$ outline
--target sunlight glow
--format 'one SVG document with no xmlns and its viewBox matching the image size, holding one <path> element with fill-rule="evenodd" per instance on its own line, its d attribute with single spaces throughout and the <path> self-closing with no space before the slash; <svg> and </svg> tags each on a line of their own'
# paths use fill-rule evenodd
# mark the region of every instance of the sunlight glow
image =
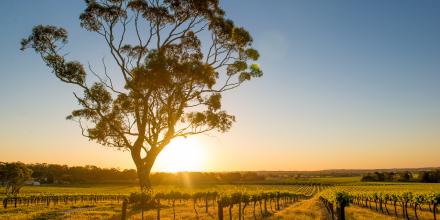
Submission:
<svg viewBox="0 0 440 220">
<path fill-rule="evenodd" d="M 179 138 L 172 141 L 159 155 L 154 166 L 153 170 L 157 172 L 168 172 L 191 171 L 201 171 L 205 169 L 206 155 L 207 157 L 204 147 L 199 144 L 196 139 L 192 138 Z"/>
</svg>

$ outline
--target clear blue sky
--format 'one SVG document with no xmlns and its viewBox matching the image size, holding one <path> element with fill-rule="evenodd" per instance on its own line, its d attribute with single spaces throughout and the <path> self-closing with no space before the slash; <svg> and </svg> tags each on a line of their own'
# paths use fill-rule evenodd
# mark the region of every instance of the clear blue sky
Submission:
<svg viewBox="0 0 440 220">
<path fill-rule="evenodd" d="M 367 1 L 289 0 L 272 1 L 252 0 L 228 0 L 221 3 L 229 18 L 248 29 L 254 37 L 255 46 L 261 53 L 260 63 L 265 73 L 264 77 L 251 82 L 225 97 L 227 110 L 237 116 L 237 122 L 230 133 L 198 138 L 199 144 L 210 148 L 210 170 L 306 170 L 336 168 L 365 168 L 439 166 L 440 138 L 440 1 L 430 0 L 371 0 Z M 33 26 L 39 24 L 51 24 L 66 27 L 70 33 L 69 56 L 85 63 L 99 64 L 101 59 L 108 52 L 99 37 L 80 28 L 78 16 L 84 8 L 84 2 L 67 0 L 13 1 L 2 1 L 0 12 L 0 23 L 2 30 L 0 36 L 0 161 L 48 162 L 72 164 L 96 164 L 102 166 L 132 167 L 128 154 L 101 147 L 84 139 L 74 123 L 63 119 L 76 106 L 71 88 L 59 82 L 51 75 L 38 56 L 30 50 L 24 53 L 19 50 L 19 40 L 29 34 Z"/>
</svg>

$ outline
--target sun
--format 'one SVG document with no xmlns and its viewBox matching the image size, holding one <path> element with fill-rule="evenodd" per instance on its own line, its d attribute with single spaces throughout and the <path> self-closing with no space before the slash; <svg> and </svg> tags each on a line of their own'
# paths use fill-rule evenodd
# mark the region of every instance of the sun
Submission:
<svg viewBox="0 0 440 220">
<path fill-rule="evenodd" d="M 165 172 L 195 171 L 199 171 L 204 170 L 204 166 L 206 161 L 206 153 L 204 148 L 199 144 L 195 138 L 179 138 L 172 140 L 170 144 L 164 148 L 164 149 L 158 156 L 154 166 L 154 171 Z"/>
</svg>

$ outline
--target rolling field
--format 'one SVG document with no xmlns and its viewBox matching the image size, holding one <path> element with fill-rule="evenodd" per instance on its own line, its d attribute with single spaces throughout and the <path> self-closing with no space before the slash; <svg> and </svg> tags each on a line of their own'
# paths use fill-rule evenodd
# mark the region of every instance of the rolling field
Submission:
<svg viewBox="0 0 440 220">
<path fill-rule="evenodd" d="M 229 219 L 231 213 L 232 219 L 237 219 L 241 209 L 243 219 L 332 219 L 331 213 L 321 201 L 320 197 L 339 191 L 347 192 L 356 195 L 362 194 L 368 198 L 364 203 L 358 203 L 353 198 L 349 206 L 345 208 L 346 219 L 403 219 L 405 215 L 401 202 L 396 202 L 395 209 L 390 199 L 381 202 L 386 208 L 380 208 L 380 198 L 375 196 L 379 193 L 410 192 L 416 195 L 421 194 L 440 193 L 440 184 L 414 183 L 367 183 L 356 181 L 352 178 L 310 178 L 306 181 L 299 181 L 295 183 L 276 185 L 271 184 L 263 185 L 201 185 L 189 187 L 177 186 L 155 186 L 153 191 L 157 194 L 165 194 L 172 192 L 179 192 L 182 196 L 174 200 L 175 204 L 173 209 L 173 199 L 165 197 L 161 200 L 160 213 L 161 219 L 178 219 L 218 219 L 218 210 L 217 201 L 222 200 L 225 196 L 231 199 L 231 195 L 238 193 L 242 195 L 273 195 L 273 192 L 287 192 L 307 196 L 282 202 L 278 211 L 274 197 L 267 197 L 267 203 L 265 208 L 264 199 L 255 202 L 249 201 L 243 211 L 244 202 L 234 203 L 228 203 L 223 209 L 224 218 Z M 17 202 L 16 208 L 13 200 L 9 200 L 8 207 L 0 209 L 0 219 L 121 219 L 123 197 L 138 191 L 137 185 L 112 185 L 92 185 L 24 186 L 20 194 L 25 200 Z M 423 201 L 417 208 L 417 219 L 433 219 L 432 207 L 427 201 Z M 141 210 L 129 205 L 127 211 L 127 219 L 142 219 Z M 194 199 L 194 195 L 204 192 L 215 192 L 219 194 L 213 200 Z M 151 209 L 143 211 L 144 219 L 156 219 L 157 209 Z M 54 196 L 48 206 L 47 201 L 33 202 L 32 198 L 40 198 L 40 196 Z M 413 203 L 409 200 L 408 213 L 408 219 L 416 219 L 414 212 Z M 89 196 L 117 196 L 104 199 L 93 199 Z"/>
<path fill-rule="evenodd" d="M 132 192 L 137 192 L 138 186 L 114 185 L 77 185 L 73 186 L 24 186 L 20 194 L 21 196 L 31 198 L 34 196 L 55 195 L 61 197 L 58 202 L 52 201 L 48 206 L 45 201 L 36 203 L 19 202 L 15 208 L 14 200 L 10 201 L 8 207 L 0 209 L 0 219 L 120 219 L 122 203 L 122 199 L 112 199 L 100 201 L 88 200 L 81 201 L 81 199 L 64 201 L 62 196 L 78 197 L 85 195 L 116 195 L 127 196 Z M 155 186 L 155 193 L 168 193 L 173 191 L 182 193 L 193 194 L 199 192 L 216 192 L 220 195 L 228 195 L 237 192 L 252 194 L 268 192 L 284 192 L 297 193 L 307 195 L 312 195 L 323 188 L 319 186 L 305 185 L 206 185 L 202 186 L 186 187 L 162 186 Z M 176 219 L 192 219 L 198 217 L 201 219 L 217 219 L 217 205 L 214 201 L 210 201 L 207 213 L 205 209 L 205 203 L 201 201 L 194 205 L 190 199 L 177 199 L 175 207 Z M 170 200 L 161 202 L 162 207 L 161 216 L 163 220 L 173 216 Z M 141 219 L 141 215 L 139 210 L 129 208 L 127 215 L 129 219 Z M 155 218 L 156 214 L 156 210 L 146 210 L 144 213 L 144 218 L 149 219 Z M 254 217 L 253 207 L 244 210 L 244 216 L 253 219 Z M 257 203 L 255 212 L 258 217 L 265 215 L 262 211 L 260 203 Z M 275 205 L 272 199 L 267 205 L 267 209 L 272 213 L 275 212 Z M 237 208 L 231 210 L 232 215 L 236 216 L 238 212 Z M 226 207 L 224 211 L 226 217 L 228 214 L 228 210 Z"/>
</svg>

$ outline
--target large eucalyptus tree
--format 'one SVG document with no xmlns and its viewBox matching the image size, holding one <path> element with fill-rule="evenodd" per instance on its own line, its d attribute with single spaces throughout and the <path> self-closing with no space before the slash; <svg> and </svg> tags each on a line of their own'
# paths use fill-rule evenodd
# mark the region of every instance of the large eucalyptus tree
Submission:
<svg viewBox="0 0 440 220">
<path fill-rule="evenodd" d="M 70 114 L 67 118 L 78 122 L 84 136 L 106 146 L 129 150 L 137 169 L 141 190 L 151 189 L 149 174 L 158 155 L 175 137 L 185 137 L 211 131 L 227 132 L 236 119 L 221 108 L 221 94 L 236 87 L 253 78 L 262 76 L 262 72 L 257 64 L 251 63 L 259 58 L 258 52 L 251 47 L 252 37 L 244 28 L 235 26 L 233 22 L 225 18 L 225 13 L 219 6 L 218 0 L 86 0 L 86 10 L 80 16 L 80 25 L 86 30 L 95 33 L 101 37 L 117 67 L 110 70 L 105 63 L 102 73 L 98 73 L 92 68 L 85 68 L 80 62 L 68 60 L 62 49 L 67 42 L 67 31 L 60 27 L 40 25 L 34 27 L 30 36 L 22 40 L 22 49 L 31 48 L 36 51 L 58 79 L 65 83 L 74 85 L 80 88 L 83 94 L 74 94 L 81 107 Z M 123 82 L 123 86 L 116 84 L 118 75 Z"/>
</svg>

